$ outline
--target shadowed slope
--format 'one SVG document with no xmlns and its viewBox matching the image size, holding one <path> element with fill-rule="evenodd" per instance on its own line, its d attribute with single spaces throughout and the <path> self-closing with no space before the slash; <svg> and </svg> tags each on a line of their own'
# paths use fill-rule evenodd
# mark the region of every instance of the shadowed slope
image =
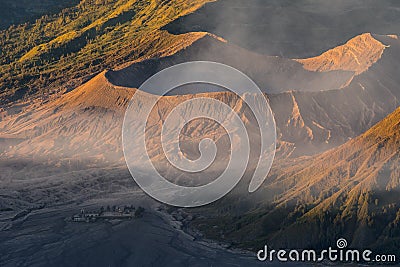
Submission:
<svg viewBox="0 0 400 267">
<path fill-rule="evenodd" d="M 376 250 L 397 253 L 396 248 L 400 238 L 399 226 L 400 180 L 399 164 L 400 160 L 400 107 L 398 109 L 365 133 L 337 148 L 315 157 L 277 164 L 271 173 L 263 189 L 248 198 L 252 205 L 247 208 L 250 212 L 240 218 L 225 218 L 221 223 L 231 225 L 242 225 L 232 233 L 229 227 L 223 233 L 225 237 L 233 241 L 241 240 L 243 246 L 260 247 L 266 243 L 274 247 L 296 248 L 301 247 L 321 248 L 332 245 L 340 236 L 349 240 L 349 246 L 363 248 L 367 246 Z M 234 198 L 218 204 L 216 213 L 221 212 L 228 206 L 235 207 Z M 203 229 L 212 235 L 214 231 Z M 260 204 L 255 208 L 254 200 Z M 246 207 L 242 202 L 239 207 Z"/>
</svg>

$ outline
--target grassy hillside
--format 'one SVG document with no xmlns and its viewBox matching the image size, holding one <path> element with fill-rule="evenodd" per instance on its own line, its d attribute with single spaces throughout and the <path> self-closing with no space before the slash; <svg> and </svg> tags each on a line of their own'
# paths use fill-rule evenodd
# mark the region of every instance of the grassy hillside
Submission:
<svg viewBox="0 0 400 267">
<path fill-rule="evenodd" d="M 159 29 L 177 18 L 196 10 L 209 0 L 193 0 L 189 1 L 179 0 L 168 1 L 162 0 L 141 1 L 135 0 L 83 0 L 76 6 L 65 9 L 56 15 L 42 17 L 35 22 L 12 27 L 7 30 L 0 32 L 0 99 L 3 104 L 23 97 L 30 94 L 55 92 L 75 87 L 89 76 L 102 70 L 116 66 L 125 62 L 173 52 L 173 48 L 166 52 L 166 47 L 182 46 L 192 34 L 175 36 Z"/>
</svg>

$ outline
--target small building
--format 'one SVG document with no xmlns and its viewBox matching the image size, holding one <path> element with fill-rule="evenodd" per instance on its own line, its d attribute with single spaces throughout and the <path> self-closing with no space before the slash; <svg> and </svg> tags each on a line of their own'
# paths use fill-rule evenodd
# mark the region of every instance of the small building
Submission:
<svg viewBox="0 0 400 267">
<path fill-rule="evenodd" d="M 78 215 L 74 215 L 72 218 L 73 221 L 76 222 L 86 222 L 86 218 L 85 218 L 82 216 Z"/>
<path fill-rule="evenodd" d="M 133 217 L 132 213 L 126 213 L 115 211 L 104 211 L 99 217 L 99 218 L 106 219 L 129 219 Z"/>
<path fill-rule="evenodd" d="M 72 216 L 72 221 L 75 222 L 96 222 L 97 220 L 104 219 L 131 219 L 136 216 L 137 217 L 135 213 L 135 209 L 132 205 L 132 207 L 115 207 L 111 210 L 109 207 L 105 212 L 104 208 L 102 208 L 98 211 L 94 211 L 88 212 L 83 209 L 81 209 L 80 213 Z"/>
<path fill-rule="evenodd" d="M 92 218 L 96 218 L 100 216 L 100 214 L 95 212 L 91 213 L 88 213 L 84 214 L 86 218 L 87 217 Z"/>
</svg>

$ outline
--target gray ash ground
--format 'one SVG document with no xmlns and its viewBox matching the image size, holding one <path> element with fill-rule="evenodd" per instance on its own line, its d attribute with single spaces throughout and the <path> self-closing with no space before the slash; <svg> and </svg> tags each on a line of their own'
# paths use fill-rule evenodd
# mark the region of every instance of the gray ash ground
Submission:
<svg viewBox="0 0 400 267">
<path fill-rule="evenodd" d="M 67 219 L 82 208 L 89 208 L 98 207 L 112 201 L 118 202 L 119 197 L 115 199 L 94 200 L 78 205 L 64 205 L 54 208 L 41 208 L 30 211 L 22 216 L 8 220 L 9 225 L 0 232 L 0 266 L 133 266 L 265 266 L 266 264 L 257 261 L 255 255 L 227 250 L 215 243 L 197 239 L 181 230 L 178 221 L 174 221 L 172 216 L 164 212 L 160 212 L 159 205 L 138 191 L 137 196 L 131 196 L 128 204 L 141 205 L 147 209 L 143 217 L 129 220 L 110 220 L 91 223 L 74 223 Z"/>
</svg>

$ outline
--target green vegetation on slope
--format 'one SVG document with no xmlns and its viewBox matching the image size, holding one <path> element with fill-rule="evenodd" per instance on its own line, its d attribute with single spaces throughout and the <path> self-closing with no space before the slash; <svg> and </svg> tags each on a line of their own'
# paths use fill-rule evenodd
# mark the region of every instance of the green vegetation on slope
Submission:
<svg viewBox="0 0 400 267">
<path fill-rule="evenodd" d="M 3 103 L 19 99 L 30 94 L 39 93 L 46 93 L 73 88 L 88 77 L 106 68 L 111 68 L 126 62 L 146 58 L 164 53 L 171 53 L 175 51 L 168 51 L 168 47 L 175 47 L 180 43 L 185 43 L 193 34 L 175 36 L 159 29 L 179 17 L 194 11 L 210 0 L 153 0 L 149 1 L 129 0 L 82 0 L 79 5 L 64 10 L 57 15 L 49 16 L 44 16 L 35 22 L 11 27 L 7 30 L 0 32 L 0 99 Z"/>
</svg>

